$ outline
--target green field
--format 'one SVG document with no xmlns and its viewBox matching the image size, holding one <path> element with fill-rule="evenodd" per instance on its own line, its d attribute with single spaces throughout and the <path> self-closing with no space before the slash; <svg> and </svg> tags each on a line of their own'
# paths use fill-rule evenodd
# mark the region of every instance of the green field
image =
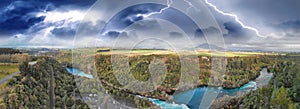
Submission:
<svg viewBox="0 0 300 109">
<path fill-rule="evenodd" d="M 18 65 L 0 65 L 0 79 L 1 79 L 7 76 L 16 72 L 19 72 Z"/>
<path fill-rule="evenodd" d="M 0 65 L 0 79 L 2 79 L 11 74 L 16 73 L 14 72 L 19 72 L 19 66 L 17 64 L 14 64 L 10 65 Z M 6 82 L 0 85 L 0 106 L 3 101 L 2 97 L 3 98 L 5 94 L 5 92 L 6 92 L 11 88 L 7 87 L 6 88 L 7 82 Z"/>
<path fill-rule="evenodd" d="M 239 57 L 263 55 L 279 55 L 276 53 L 271 53 L 253 52 L 230 52 L 232 51 L 224 52 L 220 52 L 202 51 L 179 51 L 165 50 L 161 50 L 143 49 L 135 49 L 133 50 L 114 50 L 107 52 L 97 52 L 97 54 L 109 55 L 114 54 L 124 54 L 129 53 L 131 55 L 143 55 L 160 54 L 182 54 L 204 56 L 219 56 L 230 57 L 234 57 L 238 56 Z"/>
<path fill-rule="evenodd" d="M 221 52 L 214 52 L 206 50 L 198 51 L 191 51 L 187 50 L 179 51 L 181 50 L 176 51 L 172 50 L 166 50 L 148 49 L 131 49 L 133 50 L 125 49 L 118 49 L 100 48 L 78 48 L 80 49 L 68 50 L 64 50 L 60 51 L 61 53 L 68 54 L 72 54 L 72 53 L 76 55 L 76 54 L 85 55 L 93 55 L 98 54 L 105 55 L 120 54 L 135 55 L 145 55 L 160 54 L 158 55 L 165 54 L 178 54 L 183 55 L 181 54 L 189 55 L 208 56 L 214 56 L 231 57 L 245 57 L 249 56 L 268 55 L 281 55 L 277 53 L 273 53 L 255 52 L 235 52 L 231 51 Z M 97 51 L 97 50 L 101 50 L 103 49 L 107 49 L 110 51 L 98 52 Z"/>
</svg>

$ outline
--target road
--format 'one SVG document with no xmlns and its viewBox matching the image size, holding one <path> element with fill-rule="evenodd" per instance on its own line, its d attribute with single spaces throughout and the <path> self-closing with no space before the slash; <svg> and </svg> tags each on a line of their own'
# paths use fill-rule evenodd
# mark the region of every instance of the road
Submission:
<svg viewBox="0 0 300 109">
<path fill-rule="evenodd" d="M 0 85 L 4 83 L 10 79 L 18 74 L 20 72 L 17 72 L 12 74 L 8 76 L 7 76 L 4 78 L 0 80 Z"/>
<path fill-rule="evenodd" d="M 50 85 L 49 89 L 50 87 L 49 91 L 50 103 L 50 109 L 55 109 L 55 107 L 54 102 L 55 104 L 54 98 L 55 94 L 54 93 L 54 85 L 53 87 L 54 83 L 53 85 L 54 81 L 54 76 L 53 78 L 54 74 L 53 66 L 51 64 L 50 70 L 51 68 L 50 81 Z"/>
</svg>

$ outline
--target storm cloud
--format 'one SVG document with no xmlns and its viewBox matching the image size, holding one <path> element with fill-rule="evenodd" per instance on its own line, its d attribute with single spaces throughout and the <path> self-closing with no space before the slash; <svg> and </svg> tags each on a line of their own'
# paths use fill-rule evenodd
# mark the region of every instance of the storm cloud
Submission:
<svg viewBox="0 0 300 109">
<path fill-rule="evenodd" d="M 102 20 L 89 21 L 83 20 L 86 12 L 97 0 L 20 0 L 16 1 L 4 0 L 0 3 L 0 37 L 2 42 L 13 43 L 18 42 L 26 44 L 32 43 L 37 44 L 41 42 L 52 44 L 59 43 L 65 44 L 65 40 L 73 39 L 80 27 L 80 34 L 85 38 L 93 40 L 91 36 L 98 36 L 102 34 L 112 38 L 121 37 L 124 39 L 138 38 L 139 31 L 143 32 L 150 30 L 151 35 L 155 35 L 161 37 L 158 30 L 162 30 L 160 23 L 156 20 L 150 20 L 140 15 L 152 12 L 157 12 L 166 6 L 162 5 L 156 5 L 150 4 L 138 5 L 124 9 L 122 12 L 118 13 L 109 21 L 100 21 Z M 264 39 L 257 36 L 254 31 L 244 28 L 231 17 L 223 15 L 211 9 L 210 10 L 213 15 L 216 19 L 222 31 L 225 41 L 228 47 L 237 48 L 257 49 L 261 47 L 263 49 L 274 49 L 282 47 L 288 48 L 298 43 L 300 32 L 300 15 L 298 12 L 300 5 L 300 1 L 296 0 L 235 0 L 225 1 L 209 0 L 224 12 L 233 13 L 237 15 L 243 23 L 255 28 L 260 32 L 269 37 Z M 153 15 L 152 18 L 164 19 L 181 28 L 183 31 L 169 31 L 164 34 L 167 38 L 179 39 L 187 35 L 197 39 L 203 39 L 205 33 L 211 36 L 219 32 L 219 28 L 215 27 L 211 27 L 199 28 L 189 17 L 175 9 L 169 8 L 162 14 Z M 130 30 L 125 30 L 128 26 L 132 26 L 132 28 L 136 28 L 136 34 Z M 120 1 L 114 0 L 110 2 L 118 3 Z M 105 28 L 101 32 L 101 27 Z M 106 11 L 103 15 L 110 12 Z"/>
<path fill-rule="evenodd" d="M 95 1 L 96 0 L 84 0 L 86 1 L 78 0 L 28 0 L 10 1 L 4 0 L 8 2 L 1 2 L 0 4 L 1 8 L 0 15 L 0 31 L 1 37 L 9 37 L 15 34 L 21 34 L 27 31 L 34 26 L 39 25 L 36 29 L 40 30 L 48 27 L 52 24 L 43 24 L 43 22 L 46 17 L 47 16 L 37 16 L 37 14 L 41 13 L 45 13 L 51 11 L 58 10 L 65 11 L 70 10 L 74 8 L 78 9 L 84 9 L 84 7 L 87 7 L 92 5 Z M 58 7 L 63 7 L 67 9 L 60 8 Z M 52 31 L 56 31 L 58 30 L 54 30 Z M 62 32 L 58 33 L 61 34 Z"/>
</svg>

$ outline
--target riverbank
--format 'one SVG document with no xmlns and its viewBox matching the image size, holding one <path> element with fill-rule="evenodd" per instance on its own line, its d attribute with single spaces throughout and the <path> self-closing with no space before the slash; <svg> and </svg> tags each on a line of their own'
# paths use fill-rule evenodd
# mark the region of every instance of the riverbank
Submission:
<svg viewBox="0 0 300 109">
<path fill-rule="evenodd" d="M 155 99 L 153 100 L 151 97 L 150 101 L 151 101 L 157 105 L 160 105 L 163 109 L 164 107 L 165 106 L 160 104 L 174 104 L 171 106 L 177 106 L 182 107 L 182 105 L 186 105 L 188 107 L 192 109 L 202 108 L 206 108 L 210 106 L 211 105 L 205 104 L 201 104 L 201 102 L 204 102 L 202 98 L 206 98 L 213 97 L 211 103 L 216 102 L 214 105 L 219 104 L 217 105 L 224 104 L 233 98 L 237 97 L 242 96 L 245 94 L 262 87 L 266 85 L 268 85 L 268 83 L 274 75 L 272 73 L 268 73 L 266 68 L 265 68 L 260 71 L 260 76 L 253 81 L 251 81 L 248 83 L 239 88 L 232 89 L 228 89 L 221 87 L 210 87 L 208 86 L 200 87 L 182 92 L 173 95 L 174 101 L 172 101 L 173 103 Z M 215 97 L 212 96 L 216 95 L 215 96 Z"/>
</svg>

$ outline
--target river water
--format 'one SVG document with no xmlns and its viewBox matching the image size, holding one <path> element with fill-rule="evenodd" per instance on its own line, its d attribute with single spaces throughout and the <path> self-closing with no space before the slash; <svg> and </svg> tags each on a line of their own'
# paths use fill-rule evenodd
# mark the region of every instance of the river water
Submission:
<svg viewBox="0 0 300 109">
<path fill-rule="evenodd" d="M 221 87 L 209 87 L 211 86 L 205 87 L 201 87 L 193 89 L 178 93 L 174 95 L 173 94 L 174 102 L 172 103 L 156 99 L 150 98 L 147 99 L 150 101 L 164 109 L 192 109 L 205 108 L 210 105 L 208 105 L 204 103 L 201 105 L 201 104 L 203 97 L 208 97 L 210 96 L 206 94 L 209 93 L 216 93 L 212 95 L 216 95 L 218 96 L 213 96 L 213 98 L 219 98 L 225 95 L 230 96 L 236 96 L 240 94 L 246 93 L 252 90 L 256 90 L 256 89 L 268 84 L 270 80 L 273 76 L 273 74 L 267 72 L 267 69 L 263 69 L 260 73 L 260 76 L 255 80 L 248 83 L 239 88 L 231 89 L 225 89 Z M 67 70 L 71 74 L 89 78 L 93 78 L 93 76 L 85 73 L 79 70 L 80 69 L 72 68 L 68 67 Z"/>
<path fill-rule="evenodd" d="M 260 73 L 260 76 L 253 81 L 251 81 L 248 83 L 239 88 L 231 89 L 225 89 L 221 87 L 201 87 L 189 90 L 173 95 L 173 96 L 175 102 L 173 103 L 169 103 L 165 101 L 154 99 L 148 99 L 157 105 L 164 109 L 189 109 L 187 108 L 194 109 L 198 109 L 207 108 L 209 103 L 206 104 L 204 103 L 201 105 L 202 100 L 204 96 L 207 92 L 213 93 L 217 93 L 214 95 L 218 95 L 219 96 L 214 96 L 214 98 L 219 98 L 225 95 L 230 96 L 236 96 L 239 94 L 243 94 L 251 91 L 252 90 L 256 90 L 256 89 L 268 84 L 270 80 L 273 76 L 273 74 L 267 72 L 267 69 L 263 69 Z M 206 95 L 205 97 L 209 98 L 209 94 L 208 96 Z"/>
<path fill-rule="evenodd" d="M 89 74 L 87 74 L 83 72 L 78 69 L 69 67 L 67 67 L 66 70 L 70 73 L 74 75 L 85 77 L 89 78 L 93 78 L 93 76 Z"/>
</svg>

